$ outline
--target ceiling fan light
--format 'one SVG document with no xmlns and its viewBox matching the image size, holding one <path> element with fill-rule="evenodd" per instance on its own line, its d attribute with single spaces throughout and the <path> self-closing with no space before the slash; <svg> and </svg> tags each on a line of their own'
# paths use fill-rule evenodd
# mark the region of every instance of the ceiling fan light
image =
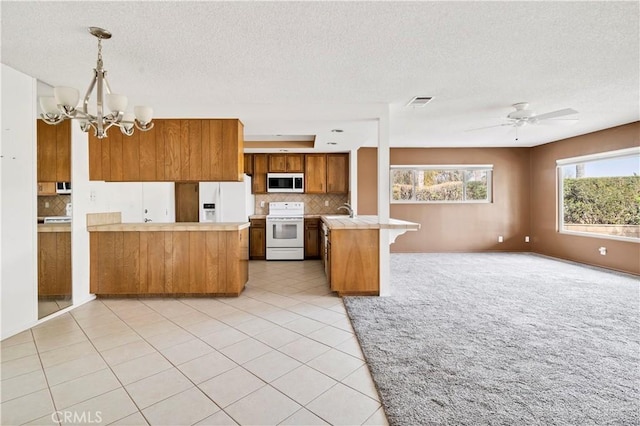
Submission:
<svg viewBox="0 0 640 426">
<path fill-rule="evenodd" d="M 78 103 L 79 99 L 79 94 L 78 90 L 73 88 L 67 87 L 63 87 L 59 86 L 54 88 L 54 96 L 57 104 L 63 106 L 67 109 L 71 109 L 76 107 Z"/>
</svg>

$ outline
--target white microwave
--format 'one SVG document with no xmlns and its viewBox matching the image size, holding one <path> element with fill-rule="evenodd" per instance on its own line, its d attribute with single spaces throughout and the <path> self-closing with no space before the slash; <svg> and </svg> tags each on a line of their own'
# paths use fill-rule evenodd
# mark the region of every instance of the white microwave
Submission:
<svg viewBox="0 0 640 426">
<path fill-rule="evenodd" d="M 56 193 L 61 194 L 71 194 L 71 183 L 69 182 L 56 182 Z"/>
<path fill-rule="evenodd" d="M 304 173 L 267 173 L 267 192 L 294 193 L 304 193 Z"/>
</svg>

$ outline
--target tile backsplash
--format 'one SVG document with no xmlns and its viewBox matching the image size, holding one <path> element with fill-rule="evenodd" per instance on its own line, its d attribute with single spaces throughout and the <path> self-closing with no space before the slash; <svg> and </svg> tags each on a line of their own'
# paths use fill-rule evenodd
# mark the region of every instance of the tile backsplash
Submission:
<svg viewBox="0 0 640 426">
<path fill-rule="evenodd" d="M 337 210 L 342 204 L 348 202 L 348 194 L 299 194 L 274 193 L 270 194 L 255 194 L 255 214 L 262 215 L 268 214 L 268 202 L 305 202 L 305 214 L 339 214 L 344 212 Z M 261 201 L 264 201 L 264 207 L 260 207 Z"/>
<path fill-rule="evenodd" d="M 71 195 L 65 195 L 38 196 L 37 216 L 41 217 L 56 216 L 66 216 L 66 204 L 71 202 Z M 48 208 L 46 206 L 48 202 Z"/>
</svg>

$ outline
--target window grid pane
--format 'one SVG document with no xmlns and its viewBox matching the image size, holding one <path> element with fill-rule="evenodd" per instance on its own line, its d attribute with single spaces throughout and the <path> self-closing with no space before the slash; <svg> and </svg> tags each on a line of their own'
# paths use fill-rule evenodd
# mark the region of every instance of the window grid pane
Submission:
<svg viewBox="0 0 640 426">
<path fill-rule="evenodd" d="M 391 171 L 392 186 L 391 184 L 392 191 L 392 195 L 391 199 L 395 201 L 409 201 L 413 199 L 414 189 L 414 175 L 413 170 L 401 169 Z"/>
<path fill-rule="evenodd" d="M 490 202 L 491 169 L 474 167 L 467 169 L 463 166 L 459 168 L 450 166 L 443 168 L 432 167 L 423 167 L 409 168 L 403 167 L 391 168 L 390 172 L 391 180 L 391 202 L 436 203 L 486 202 Z"/>
<path fill-rule="evenodd" d="M 476 201 L 483 200 L 487 200 L 488 192 L 487 188 L 488 178 L 488 172 L 485 170 L 472 170 L 465 173 L 465 200 L 472 200 Z"/>
<path fill-rule="evenodd" d="M 562 164 L 558 167 L 559 175 L 559 232 L 577 233 L 604 237 L 640 240 L 640 175 L 640 154 L 626 156 L 595 159 L 588 161 Z M 603 153 L 604 158 L 608 153 Z"/>
</svg>

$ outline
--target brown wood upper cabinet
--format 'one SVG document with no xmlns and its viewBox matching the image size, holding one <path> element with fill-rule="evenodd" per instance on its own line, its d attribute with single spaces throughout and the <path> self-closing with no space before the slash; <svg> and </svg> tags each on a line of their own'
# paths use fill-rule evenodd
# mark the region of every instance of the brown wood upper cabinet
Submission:
<svg viewBox="0 0 640 426">
<path fill-rule="evenodd" d="M 37 195 L 57 195 L 57 193 L 56 182 L 38 182 L 38 186 Z"/>
<path fill-rule="evenodd" d="M 305 193 L 347 193 L 349 190 L 349 154 L 343 153 L 333 153 L 329 154 L 305 154 Z"/>
<path fill-rule="evenodd" d="M 305 193 L 326 193 L 326 154 L 305 154 Z"/>
<path fill-rule="evenodd" d="M 90 180 L 123 181 L 242 181 L 244 172 L 243 136 L 243 125 L 238 119 L 155 119 L 154 128 L 147 132 L 137 131 L 130 137 L 124 136 L 116 129 L 111 129 L 108 137 L 101 140 L 89 133 L 89 170 Z"/>
<path fill-rule="evenodd" d="M 57 125 L 50 125 L 41 120 L 37 120 L 37 182 L 67 182 L 71 181 L 71 129 L 70 124 L 71 120 L 66 120 Z"/>
<path fill-rule="evenodd" d="M 251 154 L 244 154 L 244 173 L 248 175 L 253 175 L 253 155 Z"/>
<path fill-rule="evenodd" d="M 267 183 L 266 179 L 268 168 L 268 161 L 267 154 L 253 154 L 253 164 L 252 187 L 252 193 L 257 194 L 267 193 Z"/>
<path fill-rule="evenodd" d="M 349 190 L 349 154 L 327 154 L 327 193 L 347 193 Z"/>
<path fill-rule="evenodd" d="M 297 173 L 303 172 L 305 176 L 305 193 L 349 193 L 349 153 L 287 154 L 276 154 L 256 153 L 254 154 L 245 154 L 245 169 L 252 171 L 252 193 L 257 194 L 267 193 L 266 173 L 273 172 Z M 250 169 L 246 167 L 247 160 L 252 163 Z"/>
<path fill-rule="evenodd" d="M 268 159 L 268 172 L 272 173 L 275 172 L 289 172 L 293 173 L 295 172 L 300 173 L 304 172 L 304 154 L 269 154 Z"/>
</svg>

